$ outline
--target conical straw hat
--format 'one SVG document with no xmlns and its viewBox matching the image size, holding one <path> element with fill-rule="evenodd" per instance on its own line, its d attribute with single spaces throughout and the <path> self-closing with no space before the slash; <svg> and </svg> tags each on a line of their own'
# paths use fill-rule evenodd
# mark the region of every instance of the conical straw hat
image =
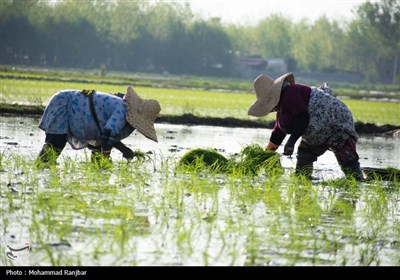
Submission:
<svg viewBox="0 0 400 280">
<path fill-rule="evenodd" d="M 282 85 L 286 78 L 292 85 L 296 82 L 292 73 L 287 73 L 274 80 L 268 76 L 263 74 L 259 75 L 254 81 L 253 83 L 256 94 L 256 100 L 250 107 L 248 111 L 249 115 L 260 117 L 265 116 L 271 112 L 274 107 L 278 105 L 280 98 Z"/>
<path fill-rule="evenodd" d="M 135 92 L 131 86 L 128 86 L 127 93 L 125 97 L 127 109 L 126 118 L 129 124 L 146 137 L 156 142 L 158 142 L 156 131 L 154 126 L 154 122 L 158 115 L 161 109 L 159 102 L 157 100 L 149 99 L 143 99 Z"/>
</svg>

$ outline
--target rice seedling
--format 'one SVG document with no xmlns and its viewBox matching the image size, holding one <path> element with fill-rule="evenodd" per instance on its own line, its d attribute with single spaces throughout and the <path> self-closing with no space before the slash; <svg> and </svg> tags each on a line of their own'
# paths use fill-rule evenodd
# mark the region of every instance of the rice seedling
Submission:
<svg viewBox="0 0 400 280">
<path fill-rule="evenodd" d="M 207 168 L 210 171 L 218 172 L 219 171 L 223 172 L 227 171 L 228 165 L 228 159 L 219 153 L 215 150 L 211 149 L 206 149 L 198 148 L 189 151 L 184 154 L 178 163 L 178 167 L 187 167 L 190 172 L 190 168 L 194 171 L 201 171 Z"/>
<path fill-rule="evenodd" d="M 253 144 L 243 148 L 238 154 L 235 154 L 227 158 L 214 149 L 208 149 L 198 148 L 190 150 L 184 154 L 177 164 L 178 169 L 180 168 L 190 172 L 191 171 L 198 172 L 206 170 L 216 173 L 227 173 L 236 174 L 236 176 L 256 175 L 262 170 L 271 175 L 276 175 L 284 173 L 280 163 L 279 156 L 276 152 L 266 150 L 257 144 Z"/>
<path fill-rule="evenodd" d="M 363 168 L 363 172 L 367 175 L 367 180 L 376 180 L 395 181 L 399 181 L 400 179 L 400 169 L 395 168 L 391 167 L 380 169 L 382 168 Z"/>
<path fill-rule="evenodd" d="M 57 164 L 47 168 L 36 168 L 35 160 L 6 149 L 1 154 L 0 209 L 1 213 L 2 245 L 27 241 L 33 246 L 27 257 L 20 255 L 18 264 L 1 254 L 0 261 L 3 265 L 233 265 L 342 265 L 346 266 L 363 265 L 399 265 L 400 248 L 397 242 L 400 238 L 399 223 L 399 182 L 379 180 L 361 182 L 344 179 L 313 182 L 296 176 L 287 170 L 270 172 L 273 168 L 263 164 L 276 154 L 265 160 L 254 155 L 253 164 L 259 168 L 233 172 L 209 171 L 200 168 L 199 156 L 192 163 L 199 168 L 176 169 L 182 159 L 158 154 L 140 163 L 115 160 L 106 168 L 92 164 L 89 157 L 83 158 L 62 157 Z M 241 163 L 251 153 L 247 149 L 245 153 L 225 157 L 230 168 L 241 168 L 229 162 Z"/>
</svg>

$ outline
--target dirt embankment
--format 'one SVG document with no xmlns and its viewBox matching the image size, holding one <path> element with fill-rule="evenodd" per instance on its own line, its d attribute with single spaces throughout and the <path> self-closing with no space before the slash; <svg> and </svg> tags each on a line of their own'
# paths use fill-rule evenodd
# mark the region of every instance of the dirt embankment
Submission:
<svg viewBox="0 0 400 280">
<path fill-rule="evenodd" d="M 212 126 L 233 127 L 256 128 L 266 128 L 273 129 L 275 121 L 265 122 L 249 120 L 245 120 L 228 117 L 224 118 L 204 117 L 200 117 L 190 114 L 185 114 L 180 116 L 162 115 L 157 118 L 156 123 L 164 123 L 190 125 L 205 125 Z M 355 130 L 361 135 L 379 135 L 400 138 L 400 126 L 390 125 L 384 125 L 380 126 L 370 123 L 355 122 Z M 43 112 L 44 108 L 40 106 L 28 105 L 20 105 L 18 106 L 6 104 L 0 104 L 1 109 L 0 114 L 2 116 L 22 116 L 27 115 L 40 117 Z"/>
<path fill-rule="evenodd" d="M 186 114 L 181 116 L 162 116 L 157 119 L 157 122 L 162 123 L 180 124 L 191 125 L 207 125 L 212 126 L 235 127 L 258 128 L 266 128 L 273 129 L 275 122 L 273 121 L 265 123 L 266 122 L 261 122 L 248 120 L 244 120 L 232 118 L 204 118 L 195 116 L 191 114 Z M 400 138 L 400 126 L 389 125 L 385 125 L 379 126 L 371 123 L 367 123 L 355 122 L 355 128 L 357 133 L 365 135 L 375 135 L 392 136 Z"/>
</svg>

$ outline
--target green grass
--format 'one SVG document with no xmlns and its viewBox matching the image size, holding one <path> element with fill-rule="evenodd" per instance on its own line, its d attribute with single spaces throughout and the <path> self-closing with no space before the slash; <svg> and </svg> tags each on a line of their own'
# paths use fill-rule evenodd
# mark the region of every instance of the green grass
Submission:
<svg viewBox="0 0 400 280">
<path fill-rule="evenodd" d="M 230 117 L 247 120 L 255 119 L 247 115 L 247 111 L 249 107 L 255 99 L 255 95 L 249 92 L 245 93 L 224 92 L 209 90 L 174 88 L 144 87 L 133 85 L 134 89 L 144 98 L 150 98 L 157 99 L 160 103 L 162 108 L 161 115 L 170 115 L 174 116 L 189 113 L 201 117 Z M 68 89 L 95 89 L 106 92 L 126 92 L 126 86 L 105 84 L 50 81 L 26 80 L 1 78 L 1 89 L 0 102 L 5 103 L 28 103 L 36 105 L 43 105 L 47 103 L 51 96 L 59 90 Z M 346 99 L 342 101 L 349 106 L 353 114 L 354 120 L 366 123 L 373 123 L 379 125 L 387 124 L 398 125 L 400 114 L 400 102 L 367 101 Z M 267 121 L 274 120 L 274 114 L 271 114 L 266 117 L 261 119 Z"/>
<path fill-rule="evenodd" d="M 0 75 L 4 78 L 13 77 L 43 80 L 63 80 L 67 82 L 79 81 L 106 84 L 113 84 L 122 85 L 130 83 L 140 86 L 153 87 L 178 87 L 211 89 L 251 91 L 252 85 L 250 79 L 246 78 L 229 78 L 207 77 L 184 75 L 170 75 L 166 76 L 155 73 L 139 73 L 112 71 L 102 76 L 97 70 L 67 69 L 53 68 L 55 69 L 28 67 L 18 67 L 14 70 L 10 67 L 4 66 L 0 66 Z"/>
<path fill-rule="evenodd" d="M 161 114 L 166 115 L 181 115 L 185 113 L 191 113 L 198 116 L 206 116 L 225 117 L 232 116 L 249 119 L 251 118 L 247 116 L 247 110 L 255 97 L 251 94 L 229 93 L 223 93 L 214 91 L 187 89 L 175 89 L 148 87 L 138 87 L 133 85 L 135 90 L 141 97 L 157 99 L 160 103 L 162 108 Z M 67 82 L 69 83 L 48 81 L 1 79 L 1 91 L 0 102 L 8 102 L 44 104 L 47 103 L 51 96 L 59 90 L 68 89 L 95 89 L 105 92 L 126 92 L 126 86 L 120 86 L 99 84 Z"/>
<path fill-rule="evenodd" d="M 367 101 L 355 100 L 347 99 L 342 101 L 349 107 L 352 112 L 354 121 L 356 122 L 373 123 L 377 125 L 391 124 L 394 125 L 400 125 L 400 102 L 387 102 Z"/>
<path fill-rule="evenodd" d="M 252 78 L 244 78 L 234 77 L 228 78 L 192 76 L 188 75 L 163 75 L 155 73 L 138 73 L 115 71 L 110 71 L 103 75 L 100 74 L 100 69 L 75 69 L 51 68 L 20 66 L 0 66 L 0 76 L 5 77 L 24 77 L 28 78 L 53 80 L 60 79 L 71 82 L 77 80 L 96 83 L 124 85 L 126 83 L 131 83 L 140 86 L 165 88 L 166 87 L 178 87 L 228 90 L 232 91 L 253 92 Z M 335 93 L 342 96 L 349 96 L 357 99 L 363 97 L 372 97 L 383 98 L 395 98 L 399 99 L 400 85 L 382 84 L 368 84 L 362 83 L 358 84 L 340 83 L 332 83 L 328 81 L 330 86 L 334 89 Z M 299 83 L 304 83 L 301 78 L 297 78 Z"/>
</svg>

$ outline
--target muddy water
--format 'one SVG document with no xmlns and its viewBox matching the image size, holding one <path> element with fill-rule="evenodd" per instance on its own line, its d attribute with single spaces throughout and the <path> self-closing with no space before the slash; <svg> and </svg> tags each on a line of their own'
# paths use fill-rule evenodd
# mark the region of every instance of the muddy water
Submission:
<svg viewBox="0 0 400 280">
<path fill-rule="evenodd" d="M 267 129 L 233 128 L 206 126 L 195 126 L 160 124 L 156 124 L 159 143 L 154 142 L 135 132 L 127 138 L 123 142 L 133 149 L 139 149 L 145 151 L 152 151 L 154 157 L 173 157 L 178 158 L 189 149 L 201 147 L 218 149 L 222 154 L 229 155 L 240 151 L 244 146 L 255 143 L 263 145 L 268 141 L 271 131 Z M 2 117 L 0 119 L 1 128 L 0 147 L 1 151 L 10 149 L 34 158 L 43 145 L 45 134 L 38 127 L 39 118 L 13 117 Z M 379 137 L 367 137 L 361 136 L 358 143 L 361 167 L 391 167 L 400 168 L 400 142 L 397 138 Z M 328 151 L 320 157 L 315 165 L 315 173 L 324 178 L 328 176 L 341 176 L 340 170 L 333 153 Z M 67 145 L 60 160 L 65 156 L 84 157 L 87 150 L 74 151 Z M 283 156 L 282 165 L 287 168 L 295 168 L 295 157 L 291 158 Z M 113 151 L 111 157 L 115 160 L 123 159 L 119 151 Z M 283 152 L 283 144 L 277 151 Z"/>
</svg>

